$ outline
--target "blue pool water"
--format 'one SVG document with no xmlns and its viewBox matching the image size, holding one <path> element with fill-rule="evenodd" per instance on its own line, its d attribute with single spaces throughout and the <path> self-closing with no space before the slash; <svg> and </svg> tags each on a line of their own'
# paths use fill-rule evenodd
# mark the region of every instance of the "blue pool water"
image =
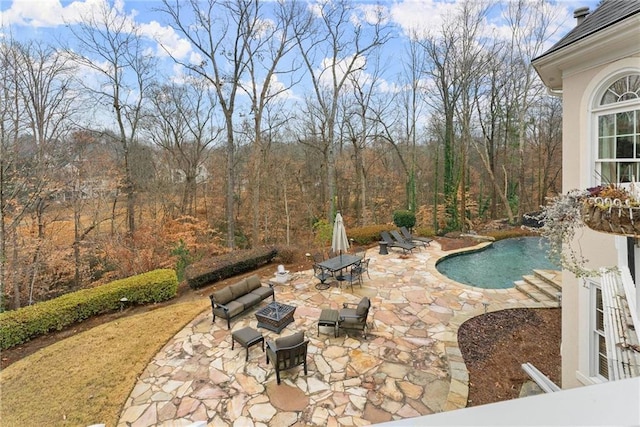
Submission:
<svg viewBox="0 0 640 427">
<path fill-rule="evenodd" d="M 558 269 L 558 267 L 549 260 L 547 254 L 547 242 L 541 237 L 522 237 L 501 240 L 494 243 L 483 250 L 471 253 L 464 253 L 446 258 L 437 263 L 436 267 L 440 273 L 460 283 L 487 289 L 501 289 L 513 287 L 516 280 L 521 280 L 523 275 L 532 274 L 534 269 Z"/>
</svg>

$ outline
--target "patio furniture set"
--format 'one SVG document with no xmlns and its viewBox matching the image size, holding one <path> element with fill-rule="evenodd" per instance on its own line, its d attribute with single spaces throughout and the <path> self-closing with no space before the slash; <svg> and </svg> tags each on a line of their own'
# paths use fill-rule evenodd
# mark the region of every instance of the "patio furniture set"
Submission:
<svg viewBox="0 0 640 427">
<path fill-rule="evenodd" d="M 369 259 L 365 257 L 365 252 L 359 254 L 350 254 L 348 253 L 336 255 L 328 259 L 323 259 L 321 254 L 314 254 L 313 259 L 313 264 L 314 276 L 321 281 L 316 286 L 317 289 L 322 290 L 328 289 L 331 285 L 326 281 L 334 277 L 340 283 L 344 282 L 350 284 L 353 293 L 353 283 L 358 282 L 362 287 L 362 277 L 364 273 L 368 274 Z"/>
<path fill-rule="evenodd" d="M 263 307 L 256 311 L 257 327 L 264 328 L 279 334 L 286 326 L 292 322 L 296 307 L 275 301 L 273 285 L 263 286 L 256 275 L 252 275 L 238 282 L 216 291 L 210 295 L 214 323 L 217 316 L 226 319 L 228 329 L 230 329 L 230 320 L 271 296 L 273 300 Z M 307 348 L 309 340 L 305 339 L 304 332 L 300 331 L 290 335 L 272 340 L 266 340 L 266 357 L 267 363 L 272 362 L 276 371 L 277 383 L 280 384 L 280 372 L 303 364 L 305 376 L 307 372 Z M 323 309 L 318 320 L 318 335 L 321 327 L 332 327 L 334 331 L 334 336 L 337 337 L 340 329 L 362 330 L 365 340 L 367 329 L 367 318 L 370 306 L 370 301 L 368 297 L 364 297 L 358 304 L 351 304 L 345 303 L 341 310 Z M 260 344 L 265 353 L 265 339 L 261 332 L 248 326 L 231 332 L 233 350 L 236 342 L 246 350 L 245 361 L 248 361 L 250 347 Z"/>
</svg>

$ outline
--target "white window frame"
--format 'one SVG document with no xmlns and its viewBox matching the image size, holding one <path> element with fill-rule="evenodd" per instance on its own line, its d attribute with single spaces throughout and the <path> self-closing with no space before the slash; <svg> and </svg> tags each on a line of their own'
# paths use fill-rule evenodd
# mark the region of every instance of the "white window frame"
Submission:
<svg viewBox="0 0 640 427">
<path fill-rule="evenodd" d="M 636 118 L 637 122 L 635 131 L 636 139 L 636 157 L 628 158 L 619 158 L 614 157 L 607 159 L 600 159 L 599 146 L 600 130 L 599 125 L 600 117 L 625 112 L 633 112 L 640 109 L 640 97 L 632 99 L 601 105 L 601 102 L 604 95 L 614 83 L 623 78 L 633 75 L 640 75 L 640 70 L 630 69 L 626 69 L 606 78 L 595 93 L 596 95 L 592 100 L 592 113 L 591 118 L 594 130 L 593 157 L 593 170 L 595 175 L 594 180 L 595 184 L 606 184 L 609 182 L 602 182 L 602 166 L 607 163 L 616 163 L 618 172 L 620 169 L 619 165 L 625 163 L 635 163 L 635 168 L 637 173 L 632 174 L 636 182 L 640 181 L 640 123 L 640 119 Z M 620 174 L 616 172 L 616 183 L 620 183 Z"/>
</svg>

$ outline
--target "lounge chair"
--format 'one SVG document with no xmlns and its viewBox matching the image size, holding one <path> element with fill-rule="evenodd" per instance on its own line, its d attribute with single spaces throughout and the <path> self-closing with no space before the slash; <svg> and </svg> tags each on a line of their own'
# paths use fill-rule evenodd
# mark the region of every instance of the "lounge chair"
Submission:
<svg viewBox="0 0 640 427">
<path fill-rule="evenodd" d="M 266 357 L 267 365 L 271 360 L 276 371 L 277 382 L 278 386 L 281 383 L 280 376 L 281 371 L 290 369 L 300 365 L 304 365 L 304 372 L 307 376 L 307 349 L 309 341 L 304 339 L 304 332 L 297 332 L 288 336 L 279 338 L 274 341 L 268 340 L 266 348 Z"/>
<path fill-rule="evenodd" d="M 390 248 L 394 247 L 401 248 L 405 254 L 407 251 L 411 252 L 417 246 L 412 243 L 400 242 L 393 239 L 390 234 L 386 231 L 382 231 L 381 236 L 382 240 L 388 244 L 386 245 Z"/>
<path fill-rule="evenodd" d="M 427 237 L 423 237 L 413 236 L 405 226 L 400 227 L 400 231 L 405 238 L 406 239 L 414 242 L 419 241 L 419 242 L 423 242 L 427 245 L 425 246 L 430 246 L 430 242 L 434 241 L 433 240 L 433 239 Z"/>
<path fill-rule="evenodd" d="M 423 242 L 414 242 L 405 238 L 396 230 L 391 230 L 390 233 L 393 239 L 399 242 L 403 242 L 409 244 L 411 244 L 417 247 L 419 246 L 426 247 L 426 244 Z"/>
<path fill-rule="evenodd" d="M 368 297 L 363 297 L 358 304 L 346 303 L 343 304 L 343 308 L 339 310 L 338 319 L 338 329 L 349 329 L 362 330 L 365 339 L 366 339 L 367 329 L 367 318 L 371 303 Z"/>
</svg>

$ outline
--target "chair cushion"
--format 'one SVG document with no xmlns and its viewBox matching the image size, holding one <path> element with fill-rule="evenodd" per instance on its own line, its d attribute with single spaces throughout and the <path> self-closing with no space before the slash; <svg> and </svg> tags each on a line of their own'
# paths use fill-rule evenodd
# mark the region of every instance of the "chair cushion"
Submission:
<svg viewBox="0 0 640 427">
<path fill-rule="evenodd" d="M 292 347 L 302 343 L 304 340 L 304 332 L 300 331 L 288 336 L 276 339 L 275 342 L 276 348 L 279 349 L 287 347 Z"/>
<path fill-rule="evenodd" d="M 246 279 L 241 280 L 241 281 L 231 285 L 229 287 L 231 290 L 232 295 L 233 293 L 233 298 L 236 299 L 244 295 L 248 292 L 247 289 L 247 284 Z"/>
<path fill-rule="evenodd" d="M 370 300 L 366 297 L 364 297 L 359 303 L 356 309 L 356 315 L 359 316 L 365 316 L 370 306 Z"/>
<path fill-rule="evenodd" d="M 257 288 L 261 287 L 261 282 L 258 276 L 257 275 L 253 275 L 246 278 L 247 287 L 247 291 L 250 292 Z"/>
<path fill-rule="evenodd" d="M 273 295 L 274 291 L 272 287 L 268 286 L 259 286 L 259 287 L 251 291 L 251 294 L 257 295 L 261 300 Z"/>
<path fill-rule="evenodd" d="M 248 294 L 242 296 L 236 299 L 235 301 L 239 303 L 244 304 L 243 305 L 245 309 L 250 307 L 258 303 L 262 300 L 258 295 L 252 293 L 248 293 Z"/>
<path fill-rule="evenodd" d="M 232 301 L 225 305 L 228 309 L 228 314 L 229 318 L 233 317 L 238 314 L 242 312 L 244 308 L 243 304 L 240 303 L 235 301 Z M 214 308 L 213 311 L 217 316 L 225 317 L 225 313 L 226 314 L 224 310 L 220 308 Z"/>
<path fill-rule="evenodd" d="M 229 287 L 226 287 L 219 290 L 212 292 L 211 296 L 212 295 L 214 299 L 214 302 L 220 304 L 226 304 L 233 299 L 234 299 L 231 291 Z"/>
</svg>

